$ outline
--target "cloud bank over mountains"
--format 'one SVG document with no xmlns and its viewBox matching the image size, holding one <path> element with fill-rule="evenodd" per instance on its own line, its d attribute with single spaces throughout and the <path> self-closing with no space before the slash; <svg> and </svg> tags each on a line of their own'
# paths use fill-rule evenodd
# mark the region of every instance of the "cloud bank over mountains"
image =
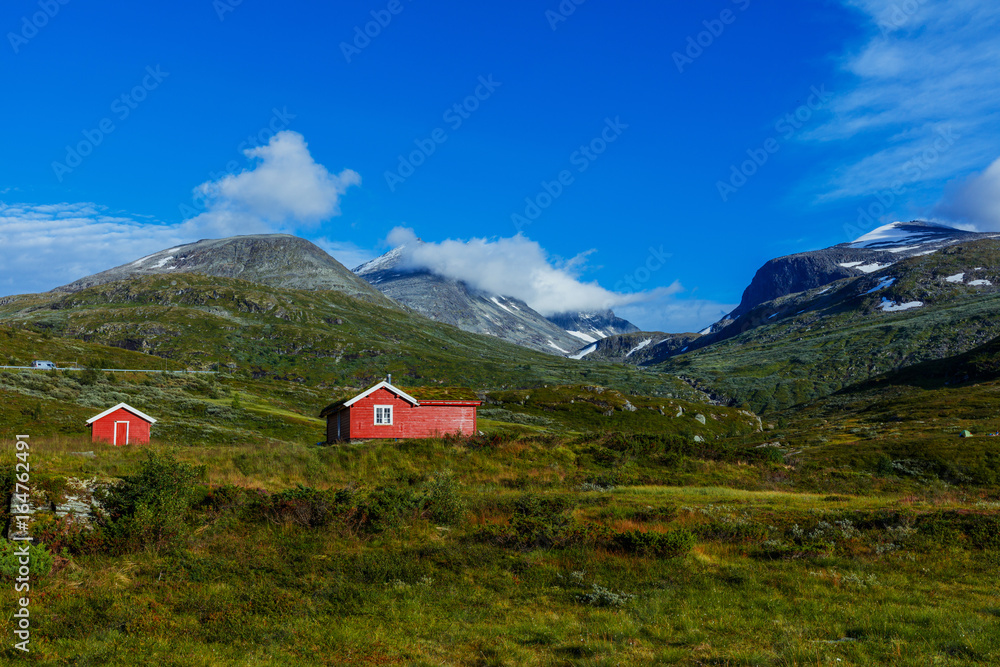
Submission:
<svg viewBox="0 0 1000 667">
<path fill-rule="evenodd" d="M 944 196 L 935 209 L 936 214 L 946 219 L 969 224 L 981 231 L 1000 231 L 1000 159 L 996 159 L 985 171 L 974 174 L 963 181 L 954 182 L 946 188 Z"/>
</svg>

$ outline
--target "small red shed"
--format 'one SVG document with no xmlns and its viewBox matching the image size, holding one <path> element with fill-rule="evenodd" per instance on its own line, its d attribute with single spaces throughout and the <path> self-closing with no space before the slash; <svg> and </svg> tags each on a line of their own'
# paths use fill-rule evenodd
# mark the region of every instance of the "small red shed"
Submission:
<svg viewBox="0 0 1000 667">
<path fill-rule="evenodd" d="M 125 403 L 121 403 L 86 421 L 92 428 L 92 442 L 104 441 L 117 446 L 132 444 L 149 444 L 151 427 L 157 420 L 130 406 Z"/>
<path fill-rule="evenodd" d="M 356 439 L 427 438 L 453 434 L 474 434 L 477 429 L 477 407 L 481 404 L 470 391 L 438 388 L 421 388 L 407 390 L 420 396 L 420 400 L 393 385 L 387 380 L 350 399 L 333 403 L 321 412 L 320 417 L 327 419 L 327 443 L 333 443 Z"/>
</svg>

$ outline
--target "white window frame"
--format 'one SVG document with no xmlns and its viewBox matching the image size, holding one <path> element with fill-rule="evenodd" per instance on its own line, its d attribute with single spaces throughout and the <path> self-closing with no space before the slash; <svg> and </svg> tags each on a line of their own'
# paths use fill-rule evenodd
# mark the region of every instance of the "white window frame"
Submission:
<svg viewBox="0 0 1000 667">
<path fill-rule="evenodd" d="M 389 405 L 374 405 L 374 425 L 379 426 L 389 426 L 393 425 L 393 406 Z M 388 411 L 388 422 L 379 422 L 379 411 L 381 410 Z"/>
<path fill-rule="evenodd" d="M 126 426 L 125 443 L 122 444 L 126 445 L 129 443 L 130 435 L 130 421 L 115 421 L 114 426 L 113 445 L 118 446 L 117 437 L 118 432 L 117 428 L 119 424 L 125 424 Z"/>
</svg>

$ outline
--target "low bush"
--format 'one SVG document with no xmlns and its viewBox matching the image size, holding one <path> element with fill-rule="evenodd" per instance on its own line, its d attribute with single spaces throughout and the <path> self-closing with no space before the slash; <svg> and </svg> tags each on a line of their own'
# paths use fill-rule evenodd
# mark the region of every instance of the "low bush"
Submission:
<svg viewBox="0 0 1000 667">
<path fill-rule="evenodd" d="M 511 521 L 505 526 L 487 526 L 479 530 L 477 535 L 479 539 L 499 546 L 526 550 L 543 549 L 566 545 L 571 541 L 573 524 L 570 513 L 574 506 L 569 500 L 558 496 L 540 496 L 533 494 L 524 494 L 513 502 Z"/>
<path fill-rule="evenodd" d="M 53 556 L 44 545 L 35 545 L 24 542 L 16 543 L 0 537 L 0 574 L 11 579 L 18 577 L 20 568 L 25 565 L 22 561 L 22 550 L 27 544 L 28 556 L 28 566 L 31 576 L 45 576 L 51 571 L 53 564 Z"/>
<path fill-rule="evenodd" d="M 30 535 L 45 545 L 54 552 L 60 552 L 65 549 L 74 554 L 90 554 L 100 552 L 103 542 L 103 535 L 101 531 L 95 529 L 72 514 L 68 514 L 61 517 L 45 513 L 38 513 L 32 519 L 29 531 Z"/>
<path fill-rule="evenodd" d="M 178 546 L 180 538 L 186 530 L 186 515 L 194 502 L 197 490 L 195 482 L 205 474 L 202 468 L 179 462 L 169 455 L 162 455 L 149 451 L 137 474 L 124 477 L 117 483 L 99 490 L 94 494 L 101 511 L 96 513 L 95 521 L 103 532 L 107 548 L 117 553 L 148 547 L 171 548 Z"/>
<path fill-rule="evenodd" d="M 452 525 L 460 521 L 465 511 L 465 504 L 458 492 L 458 482 L 450 471 L 436 472 L 426 486 L 426 494 L 420 502 L 425 516 L 432 521 L 439 524 Z"/>
<path fill-rule="evenodd" d="M 688 530 L 681 528 L 664 533 L 660 532 L 632 530 L 613 533 L 608 541 L 609 550 L 618 551 L 622 553 L 644 556 L 654 556 L 671 558 L 687 555 L 696 544 L 696 536 Z"/>
</svg>

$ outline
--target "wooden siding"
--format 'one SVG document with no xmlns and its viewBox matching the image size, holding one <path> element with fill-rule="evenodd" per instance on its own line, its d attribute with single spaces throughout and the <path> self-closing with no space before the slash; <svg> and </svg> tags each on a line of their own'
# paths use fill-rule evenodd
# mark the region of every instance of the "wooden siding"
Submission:
<svg viewBox="0 0 1000 667">
<path fill-rule="evenodd" d="M 350 424 L 350 411 L 346 407 L 327 415 L 327 442 L 347 441 L 351 439 Z"/>
<path fill-rule="evenodd" d="M 92 442 L 102 441 L 121 446 L 127 444 L 148 444 L 150 440 L 150 423 L 125 409 L 121 408 L 90 424 L 92 431 Z M 128 442 L 115 441 L 116 422 L 128 422 Z"/>
<path fill-rule="evenodd" d="M 383 387 L 350 407 L 339 412 L 341 419 L 341 440 L 363 439 L 426 438 L 460 433 L 471 434 L 476 433 L 477 425 L 476 409 L 479 401 L 428 401 L 415 406 Z M 376 406 L 392 406 L 392 425 L 375 425 L 375 410 Z M 327 415 L 327 433 L 329 442 L 336 442 L 336 422 L 338 412 Z M 345 423 L 347 427 L 346 434 L 344 428 Z"/>
</svg>

